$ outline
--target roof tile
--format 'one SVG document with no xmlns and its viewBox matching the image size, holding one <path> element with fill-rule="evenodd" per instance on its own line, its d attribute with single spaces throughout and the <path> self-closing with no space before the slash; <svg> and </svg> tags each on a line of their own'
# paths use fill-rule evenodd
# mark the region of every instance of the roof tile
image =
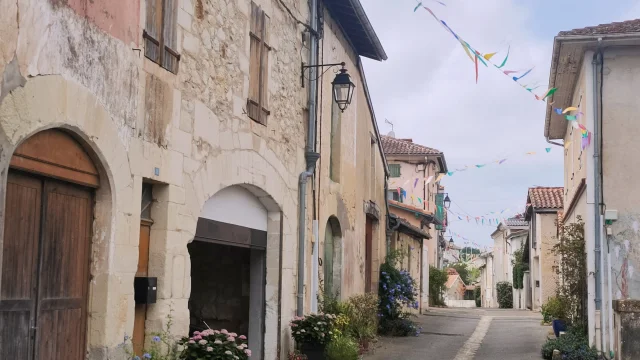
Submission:
<svg viewBox="0 0 640 360">
<path fill-rule="evenodd" d="M 534 208 L 546 208 L 563 209 L 563 187 L 536 187 L 529 189 L 529 200 L 531 204 Z"/>
<path fill-rule="evenodd" d="M 382 135 L 381 138 L 382 144 L 385 154 L 408 155 L 439 155 L 443 153 L 436 149 L 430 148 L 422 145 L 416 144 L 410 139 L 398 139 L 388 136 Z"/>
<path fill-rule="evenodd" d="M 576 36 L 601 35 L 624 34 L 640 32 L 640 18 L 621 22 L 615 22 L 607 24 L 601 24 L 599 25 L 559 32 L 558 36 Z"/>
</svg>

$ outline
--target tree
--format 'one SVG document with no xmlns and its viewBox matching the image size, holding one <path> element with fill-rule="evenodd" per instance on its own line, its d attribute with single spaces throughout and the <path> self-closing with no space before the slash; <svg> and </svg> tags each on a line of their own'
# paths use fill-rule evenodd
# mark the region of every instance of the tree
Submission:
<svg viewBox="0 0 640 360">
<path fill-rule="evenodd" d="M 449 267 L 455 269 L 460 276 L 463 281 L 467 286 L 475 282 L 479 276 L 479 270 L 474 268 L 470 268 L 467 264 L 463 263 L 455 263 Z"/>
<path fill-rule="evenodd" d="M 430 266 L 429 273 L 429 287 L 430 305 L 434 306 L 437 305 L 443 305 L 442 294 L 445 289 L 447 280 L 448 280 L 448 275 L 446 270 L 441 270 L 435 267 Z"/>
</svg>

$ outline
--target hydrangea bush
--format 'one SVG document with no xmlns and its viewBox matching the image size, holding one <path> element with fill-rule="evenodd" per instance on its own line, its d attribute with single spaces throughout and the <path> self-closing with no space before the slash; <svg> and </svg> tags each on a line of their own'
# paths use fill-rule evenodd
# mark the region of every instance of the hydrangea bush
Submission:
<svg viewBox="0 0 640 360">
<path fill-rule="evenodd" d="M 390 324 L 402 323 L 404 329 L 412 329 L 411 332 L 418 336 L 420 329 L 408 319 L 409 315 L 404 309 L 405 307 L 419 309 L 419 304 L 417 300 L 418 294 L 416 287 L 416 283 L 408 271 L 397 269 L 398 260 L 403 256 L 397 251 L 389 254 L 381 267 L 379 289 L 379 305 L 380 329 L 383 334 L 389 333 Z M 406 331 L 398 332 L 391 330 L 392 335 L 410 334 Z"/>
<path fill-rule="evenodd" d="M 337 317 L 336 315 L 319 313 L 321 314 L 312 314 L 301 317 L 294 317 L 290 324 L 292 335 L 297 344 L 315 344 L 324 345 L 330 341 L 334 334 L 334 323 Z"/>
<path fill-rule="evenodd" d="M 214 330 L 208 329 L 201 332 L 195 331 L 192 337 L 185 337 L 178 343 L 184 347 L 181 355 L 181 359 L 190 360 L 216 360 L 220 359 L 239 360 L 246 360 L 251 356 L 251 352 L 248 348 L 246 336 L 242 335 L 238 336 L 236 333 L 230 332 L 224 329 L 220 330 Z"/>
</svg>

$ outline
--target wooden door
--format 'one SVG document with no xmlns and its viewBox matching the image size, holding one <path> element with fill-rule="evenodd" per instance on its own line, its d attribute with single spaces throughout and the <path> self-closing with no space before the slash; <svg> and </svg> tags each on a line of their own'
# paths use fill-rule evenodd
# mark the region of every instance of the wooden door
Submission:
<svg viewBox="0 0 640 360">
<path fill-rule="evenodd" d="M 152 221 L 151 221 L 145 219 L 141 220 L 139 242 L 139 253 L 138 268 L 135 276 L 144 277 L 148 276 L 149 251 L 150 239 L 150 234 Z M 145 332 L 146 312 L 147 308 L 146 304 L 135 304 L 134 327 L 132 339 L 134 353 L 140 356 L 142 355 L 145 339 Z"/>
<path fill-rule="evenodd" d="M 0 359 L 29 359 L 33 358 L 32 349 L 35 321 L 38 257 L 38 247 L 40 235 L 40 223 L 42 191 L 42 182 L 37 179 L 10 172 L 6 188 L 5 219 L 2 260 L 2 280 L 0 290 Z"/>
<path fill-rule="evenodd" d="M 373 291 L 372 286 L 372 268 L 373 248 L 372 244 L 373 240 L 372 238 L 373 234 L 373 220 L 367 216 L 366 221 L 365 249 L 365 292 L 369 293 Z"/>
<path fill-rule="evenodd" d="M 36 360 L 72 360 L 85 358 L 85 348 L 88 280 L 89 268 L 89 256 L 93 202 L 91 191 L 85 188 L 52 180 L 45 180 L 44 189 L 42 229 L 36 327 Z"/>
<path fill-rule="evenodd" d="M 10 172 L 7 190 L 3 252 L 2 292 L 0 302 L 0 359 L 72 360 L 85 359 L 85 342 L 87 323 L 87 302 L 90 240 L 93 202 L 91 189 L 48 179 L 41 179 L 17 173 Z"/>
</svg>

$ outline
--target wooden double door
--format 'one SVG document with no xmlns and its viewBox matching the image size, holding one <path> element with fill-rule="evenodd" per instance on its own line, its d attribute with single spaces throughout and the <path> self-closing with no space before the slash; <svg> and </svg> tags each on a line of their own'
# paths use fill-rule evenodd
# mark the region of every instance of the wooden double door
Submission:
<svg viewBox="0 0 640 360">
<path fill-rule="evenodd" d="M 2 276 L 0 284 L 0 359 L 23 360 L 85 360 L 87 324 L 87 300 L 88 294 L 93 194 L 91 189 L 69 183 L 10 170 L 6 190 L 4 234 L 2 245 Z"/>
</svg>

